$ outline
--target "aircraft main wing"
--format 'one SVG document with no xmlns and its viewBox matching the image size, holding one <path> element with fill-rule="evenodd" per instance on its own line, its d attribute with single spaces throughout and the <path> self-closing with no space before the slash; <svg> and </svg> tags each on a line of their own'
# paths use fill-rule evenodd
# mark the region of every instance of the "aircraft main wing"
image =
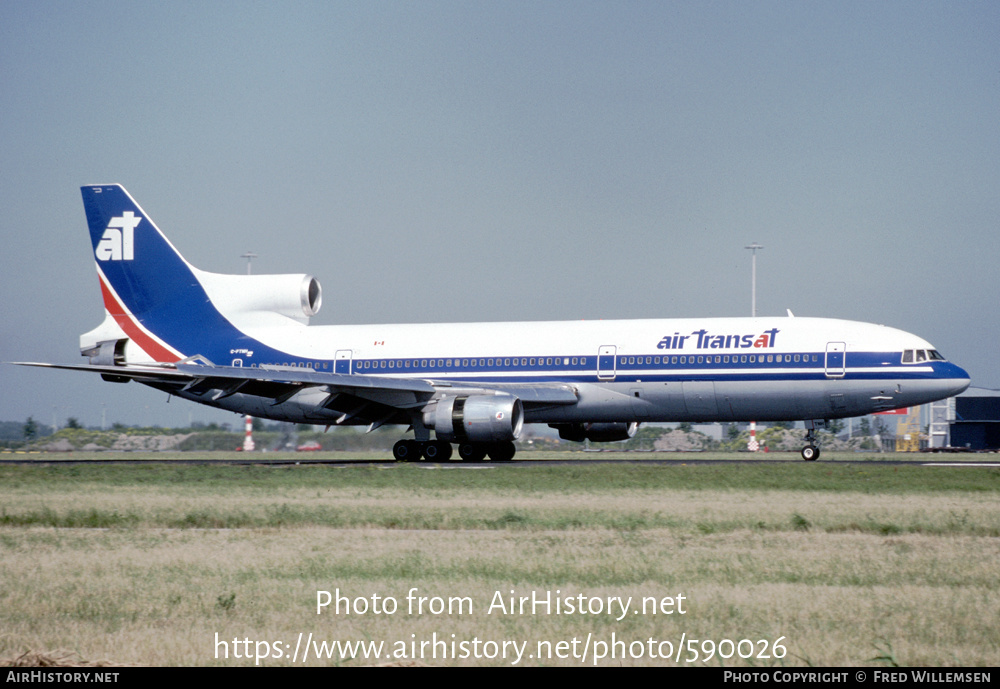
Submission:
<svg viewBox="0 0 1000 689">
<path fill-rule="evenodd" d="M 574 404 L 579 400 L 574 386 L 563 383 L 491 383 L 375 376 L 321 372 L 306 368 L 267 366 L 249 368 L 186 363 L 163 365 L 124 365 L 58 364 L 27 362 L 13 362 L 19 365 L 86 371 L 101 374 L 105 379 L 120 382 L 132 380 L 177 394 L 187 393 L 215 402 L 238 393 L 266 399 L 272 405 L 280 405 L 304 391 L 313 390 L 327 394 L 317 397 L 315 404 L 320 412 L 342 413 L 335 423 L 364 421 L 376 427 L 385 423 L 409 423 L 409 418 L 399 413 L 421 408 L 433 400 L 457 396 L 506 394 L 517 398 L 528 408 Z"/>
</svg>

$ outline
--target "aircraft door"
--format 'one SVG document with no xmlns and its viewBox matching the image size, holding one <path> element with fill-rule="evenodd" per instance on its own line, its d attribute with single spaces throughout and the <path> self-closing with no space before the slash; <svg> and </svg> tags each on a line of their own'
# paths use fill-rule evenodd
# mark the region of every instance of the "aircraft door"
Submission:
<svg viewBox="0 0 1000 689">
<path fill-rule="evenodd" d="M 602 346 L 599 348 L 598 361 L 598 379 L 607 381 L 614 380 L 616 373 L 616 346 Z"/>
<path fill-rule="evenodd" d="M 335 373 L 348 375 L 352 373 L 352 350 L 337 350 L 335 357 Z"/>
<path fill-rule="evenodd" d="M 829 342 L 826 349 L 825 366 L 825 373 L 827 378 L 841 378 L 845 376 L 846 370 L 846 344 L 842 342 Z"/>
</svg>

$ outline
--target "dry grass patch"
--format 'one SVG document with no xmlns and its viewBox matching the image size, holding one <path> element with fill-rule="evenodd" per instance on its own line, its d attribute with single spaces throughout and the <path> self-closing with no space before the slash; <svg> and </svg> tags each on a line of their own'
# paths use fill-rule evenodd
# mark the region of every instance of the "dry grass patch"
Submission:
<svg viewBox="0 0 1000 689">
<path fill-rule="evenodd" d="M 488 531 L 418 531 L 306 528 L 273 530 L 115 530 L 5 529 L 6 555 L 0 568 L 3 637 L 0 655 L 9 656 L 30 648 L 68 648 L 83 657 L 142 664 L 247 664 L 242 660 L 216 660 L 214 639 L 294 640 L 300 631 L 316 638 L 397 641 L 431 638 L 519 639 L 530 643 L 578 637 L 679 640 L 682 634 L 699 639 L 786 637 L 786 664 L 855 665 L 869 663 L 888 642 L 902 663 L 994 665 L 1000 661 L 996 638 L 1000 601 L 994 574 L 999 549 L 995 539 L 914 535 L 884 537 L 867 534 L 767 533 L 746 530 L 700 536 L 653 529 L 635 533 L 588 530 L 550 532 Z M 563 595 L 655 597 L 686 595 L 687 615 L 549 615 L 486 614 L 497 591 L 506 597 L 512 589 L 518 595 L 558 590 Z M 316 613 L 316 590 L 338 590 L 349 598 L 394 597 L 401 609 L 394 615 Z M 462 597 L 472 602 L 462 615 L 407 614 L 404 600 L 412 587 L 426 597 Z M 363 664 L 363 659 L 333 658 L 322 663 Z M 504 664 L 470 659 L 442 664 Z M 627 659 L 626 664 L 664 664 L 646 659 Z"/>
<path fill-rule="evenodd" d="M 774 487 L 774 474 L 745 474 L 746 468 L 672 471 L 619 468 L 487 471 L 335 470 L 325 472 L 216 470 L 144 472 L 130 469 L 107 475 L 100 470 L 6 473 L 0 514 L 0 659 L 39 649 L 65 649 L 80 658 L 149 665 L 252 664 L 232 656 L 234 638 L 293 646 L 301 633 L 325 642 L 341 640 L 407 644 L 431 639 L 517 641 L 536 654 L 539 643 L 591 639 L 609 641 L 751 640 L 782 641 L 789 653 L 781 659 L 700 658 L 711 664 L 859 665 L 876 664 L 977 665 L 1000 665 L 1000 592 L 995 571 L 1000 555 L 1000 516 L 994 488 L 980 489 L 966 478 L 937 473 L 950 489 L 938 489 L 921 474 L 783 467 L 797 487 Z M 504 614 L 489 605 L 512 594 L 634 600 L 627 614 Z M 317 591 L 335 592 L 368 605 L 391 597 L 399 606 L 393 614 L 316 612 Z M 461 602 L 461 611 L 411 613 L 405 600 L 411 588 L 424 597 Z M 350 665 L 413 662 L 411 657 L 366 658 L 341 651 L 310 663 Z M 636 613 L 644 598 L 660 599 L 684 595 L 686 614 Z M 511 659 L 422 657 L 425 664 L 508 665 Z M 672 662 L 646 657 L 609 660 L 605 664 L 662 665 Z M 579 665 L 581 660 L 534 657 L 521 663 Z M 831 490 L 831 479 L 855 489 Z M 997 475 L 983 474 L 980 483 L 992 485 Z M 289 658 L 268 658 L 266 664 L 288 664 Z M 730 486 L 746 477 L 753 487 Z"/>
<path fill-rule="evenodd" d="M 388 489 L 338 489 L 286 488 L 273 493 L 238 487 L 224 494 L 188 490 L 181 486 L 127 486 L 80 494 L 70 489 L 52 490 L 43 495 L 17 490 L 4 497 L 1 514 L 7 524 L 89 527 L 179 527 L 217 528 L 307 526 L 402 528 L 407 529 L 562 529 L 602 527 L 616 529 L 668 528 L 706 533 L 748 528 L 767 530 L 859 531 L 882 534 L 925 533 L 1000 536 L 1000 514 L 994 493 L 948 493 L 901 495 L 774 490 L 614 490 L 527 494 L 478 487 L 431 491 Z"/>
</svg>

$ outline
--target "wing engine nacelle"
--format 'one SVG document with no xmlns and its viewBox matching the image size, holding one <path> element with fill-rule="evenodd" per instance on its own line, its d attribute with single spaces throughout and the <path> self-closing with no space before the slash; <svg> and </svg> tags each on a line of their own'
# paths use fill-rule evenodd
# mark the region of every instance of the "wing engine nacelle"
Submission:
<svg viewBox="0 0 1000 689">
<path fill-rule="evenodd" d="M 199 271 L 199 277 L 211 300 L 223 315 L 262 312 L 276 313 L 305 323 L 320 310 L 322 300 L 322 292 L 320 284 L 313 276 L 305 274 L 252 275 L 226 275 Z"/>
<path fill-rule="evenodd" d="M 434 428 L 437 438 L 450 442 L 496 443 L 517 440 L 523 426 L 523 407 L 520 399 L 509 395 L 473 395 L 448 397 L 438 401 L 434 410 L 425 416 L 425 424 Z"/>
<path fill-rule="evenodd" d="M 628 423 L 595 423 L 573 424 L 550 424 L 551 427 L 557 429 L 561 439 L 577 442 L 588 440 L 595 442 L 610 442 L 628 440 L 634 436 L 638 427 L 638 422 Z"/>
</svg>

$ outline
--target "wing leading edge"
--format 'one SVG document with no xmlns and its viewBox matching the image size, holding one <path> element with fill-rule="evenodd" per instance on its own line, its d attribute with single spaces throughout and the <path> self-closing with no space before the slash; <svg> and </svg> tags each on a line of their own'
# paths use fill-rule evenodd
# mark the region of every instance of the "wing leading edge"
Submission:
<svg viewBox="0 0 1000 689">
<path fill-rule="evenodd" d="M 294 398 L 303 397 L 296 405 L 302 407 L 303 421 L 361 424 L 410 423 L 410 417 L 445 397 L 470 396 L 507 396 L 516 398 L 527 408 L 558 405 L 572 405 L 578 402 L 578 393 L 572 385 L 555 383 L 503 383 L 489 384 L 320 372 L 305 368 L 287 367 L 232 367 L 190 363 L 158 365 L 124 365 L 60 364 L 29 362 L 13 362 L 18 365 L 93 372 L 113 382 L 136 381 L 181 396 L 226 409 L 225 400 L 238 394 L 257 398 L 259 404 L 274 407 L 293 402 Z"/>
</svg>

